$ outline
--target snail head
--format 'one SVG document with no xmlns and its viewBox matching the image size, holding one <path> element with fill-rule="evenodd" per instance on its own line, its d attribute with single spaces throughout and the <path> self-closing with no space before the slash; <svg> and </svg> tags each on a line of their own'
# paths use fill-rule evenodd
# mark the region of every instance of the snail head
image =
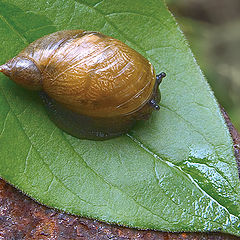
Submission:
<svg viewBox="0 0 240 240">
<path fill-rule="evenodd" d="M 40 71 L 34 62 L 30 59 L 24 56 L 16 56 L 5 64 L 0 66 L 0 72 L 4 73 L 7 76 L 15 82 L 25 88 L 32 90 L 41 90 L 42 80 L 41 72 Z"/>
</svg>

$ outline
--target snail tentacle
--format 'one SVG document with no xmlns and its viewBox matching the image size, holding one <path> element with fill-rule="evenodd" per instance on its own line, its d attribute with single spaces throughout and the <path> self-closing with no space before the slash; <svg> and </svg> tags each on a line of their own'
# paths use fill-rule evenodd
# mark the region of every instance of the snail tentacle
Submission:
<svg viewBox="0 0 240 240">
<path fill-rule="evenodd" d="M 159 73 L 161 74 L 156 75 L 156 79 L 158 84 L 160 84 L 161 83 L 163 78 L 166 77 L 166 73 L 164 72 Z"/>
<path fill-rule="evenodd" d="M 160 110 L 160 107 L 154 99 L 151 99 L 149 102 L 150 106 L 154 108 L 156 110 Z"/>
</svg>

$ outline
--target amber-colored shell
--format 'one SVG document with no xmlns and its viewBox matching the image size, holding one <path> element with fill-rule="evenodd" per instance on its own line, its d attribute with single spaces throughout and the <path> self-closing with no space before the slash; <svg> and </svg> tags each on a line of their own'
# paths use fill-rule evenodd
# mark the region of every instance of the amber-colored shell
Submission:
<svg viewBox="0 0 240 240">
<path fill-rule="evenodd" d="M 159 101 L 158 92 L 158 85 L 156 82 L 156 76 L 153 67 L 149 61 L 137 52 L 122 42 L 118 40 L 100 33 L 80 30 L 70 30 L 53 33 L 37 40 L 28 46 L 17 56 L 4 65 L 0 66 L 0 70 L 16 82 L 26 88 L 43 92 L 44 98 L 48 102 L 52 100 L 57 104 L 75 113 L 92 118 L 113 119 L 117 117 L 124 118 L 123 116 L 134 115 L 137 111 L 139 116 L 144 114 L 142 110 L 147 103 L 148 109 L 144 111 L 147 116 L 152 110 L 148 103 L 154 101 L 152 105 L 156 108 L 158 107 L 155 103 Z"/>
</svg>

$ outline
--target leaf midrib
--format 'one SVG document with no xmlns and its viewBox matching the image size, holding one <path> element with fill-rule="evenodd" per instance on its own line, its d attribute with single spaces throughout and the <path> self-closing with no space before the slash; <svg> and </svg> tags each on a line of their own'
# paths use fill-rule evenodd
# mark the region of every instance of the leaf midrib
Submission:
<svg viewBox="0 0 240 240">
<path fill-rule="evenodd" d="M 43 159 L 41 155 L 37 149 L 34 145 L 30 140 L 25 131 L 20 120 L 13 110 L 12 110 L 7 98 L 4 93 L 4 91 L 1 87 L 1 90 L 5 99 L 9 106 L 15 117 L 19 123 L 26 137 L 30 143 L 32 147 L 38 154 L 44 164 L 52 175 L 53 176 L 54 176 L 57 181 L 61 184 L 71 193 L 77 197 L 82 201 L 88 204 L 94 205 L 84 199 L 83 199 L 75 193 L 70 190 L 52 171 L 48 165 Z M 107 182 L 102 176 L 98 174 L 91 168 L 90 168 L 84 160 L 85 159 L 81 158 L 87 167 L 97 176 L 110 186 L 117 188 L 118 190 L 122 192 L 127 196 L 136 202 L 139 206 L 148 211 L 155 216 L 156 216 L 165 221 L 168 222 L 170 222 L 160 216 L 154 213 L 150 210 L 136 201 L 135 199 L 129 196 L 124 192 L 120 189 L 113 185 Z M 16 34 L 17 34 L 24 43 L 24 44 L 28 45 L 29 43 L 24 36 L 15 29 L 1 14 L 0 16 L 9 28 Z M 68 142 L 70 146 L 73 150 L 75 152 L 74 148 L 73 148 L 69 142 Z M 78 153 L 77 154 L 81 157 Z"/>
<path fill-rule="evenodd" d="M 190 174 L 185 172 L 183 169 L 176 165 L 171 162 L 167 161 L 169 160 L 164 160 L 155 153 L 153 152 L 141 142 L 136 138 L 132 136 L 129 134 L 126 135 L 137 144 L 137 146 L 143 149 L 154 158 L 157 160 L 162 161 L 160 162 L 164 163 L 170 167 L 171 167 L 180 172 L 190 181 L 200 190 L 201 190 L 203 194 L 214 201 L 219 206 L 223 207 L 229 215 L 231 215 L 237 218 L 239 217 L 234 214 L 229 212 L 229 211 L 225 206 L 221 204 L 214 198 L 210 195 L 203 189 L 197 183 Z M 199 217 L 201 216 L 196 216 Z M 190 176 L 192 177 L 189 177 Z"/>
<path fill-rule="evenodd" d="M 222 162 L 226 164 L 230 165 L 230 163 L 226 161 L 225 161 L 221 158 L 220 157 L 218 153 L 215 148 L 214 144 L 211 143 L 204 135 L 204 134 L 197 130 L 193 125 L 193 124 L 184 118 L 179 114 L 175 111 L 165 105 L 164 105 L 160 103 L 159 105 L 164 108 L 172 112 L 179 118 L 185 122 L 190 128 L 201 136 L 206 142 L 207 143 L 212 146 L 215 151 L 214 151 L 217 157 L 218 157 L 218 161 Z M 222 174 L 217 168 L 213 168 L 224 178 L 222 179 L 226 180 L 229 185 L 234 193 L 237 195 L 238 194 L 229 181 L 226 177 L 227 176 L 222 175 Z M 205 164 L 205 165 L 209 166 L 206 164 Z M 176 165 L 176 166 L 180 167 L 177 165 Z M 170 162 L 172 163 L 171 160 Z M 169 161 L 168 159 L 167 161 Z"/>
<path fill-rule="evenodd" d="M 23 131 L 25 136 L 31 145 L 30 144 L 30 148 L 34 149 L 37 153 L 39 157 L 42 161 L 45 166 L 46 166 L 48 170 L 55 179 L 67 190 L 72 194 L 78 198 L 82 201 L 90 205 L 95 206 L 100 206 L 98 205 L 94 205 L 93 203 L 86 201 L 88 200 L 83 199 L 77 194 L 70 189 L 61 181 L 57 175 L 55 175 L 47 163 L 45 162 L 43 157 L 42 157 L 34 143 L 32 143 L 30 139 L 24 130 L 24 128 L 21 121 L 20 120 L 13 110 L 12 110 L 7 98 L 3 92 L 5 91 L 0 87 L 2 94 L 9 106 L 10 110 L 13 114 L 19 123 Z M 80 157 L 82 161 L 88 169 L 90 169 L 94 174 L 108 185 L 115 188 L 124 194 L 129 198 L 131 199 L 138 205 L 149 212 L 153 215 L 169 223 L 175 223 L 173 222 L 168 222 L 170 221 L 163 218 L 163 217 L 154 213 L 149 209 L 137 201 L 131 196 L 130 196 L 125 192 L 121 189 L 111 183 L 110 183 L 99 174 L 87 164 L 85 160 L 77 153 L 73 147 L 65 137 L 63 137 L 68 144 L 72 150 L 73 151 Z M 64 134 L 61 135 L 64 136 Z M 198 217 L 200 216 L 195 216 Z"/>
<path fill-rule="evenodd" d="M 23 131 L 25 136 L 29 142 L 30 144 L 30 148 L 34 149 L 43 163 L 54 178 L 68 191 L 75 196 L 80 200 L 90 205 L 95 206 L 99 206 L 87 201 L 87 200 L 81 198 L 78 194 L 74 192 L 61 181 L 57 175 L 55 175 L 47 163 L 45 162 L 43 157 L 42 157 L 34 143 L 32 143 L 30 139 L 24 130 L 22 123 L 16 114 L 11 108 L 11 106 L 7 98 L 4 93 L 4 91 L 1 86 L 0 89 L 2 93 L 2 94 L 6 101 L 9 106 L 11 112 L 12 112 L 16 119 L 19 123 Z M 155 216 L 169 223 L 174 223 L 176 222 L 171 222 L 168 220 L 159 215 L 154 213 L 149 209 L 145 206 L 141 204 L 135 199 L 131 196 L 130 196 L 120 188 L 116 185 L 113 184 L 109 182 L 102 176 L 89 166 L 79 153 L 77 152 L 76 151 L 66 138 L 62 132 L 62 135 L 65 140 L 68 144 L 74 153 L 78 155 L 80 159 L 84 162 L 86 167 L 87 167 L 98 177 L 108 185 L 115 188 L 119 191 L 126 195 L 129 198 L 133 200 L 136 204 L 149 212 Z M 137 144 L 138 140 L 131 136 L 131 135 L 127 134 L 128 137 L 139 147 L 143 149 L 154 158 L 154 160 L 158 159 L 159 160 L 165 164 L 169 165 L 160 158 L 160 157 L 157 158 L 154 156 L 158 154 L 156 154 L 152 152 L 147 148 L 145 147 L 141 147 L 143 146 L 142 142 L 141 145 Z M 204 218 L 203 216 L 199 216 L 191 213 L 186 212 L 188 215 L 193 216 L 199 218 Z M 214 199 L 217 203 L 217 204 L 221 206 L 227 211 L 229 215 L 231 215 L 225 207 L 221 205 Z M 209 222 L 216 223 L 219 225 L 223 224 L 215 221 L 209 220 Z M 188 177 L 188 175 L 186 174 L 176 166 L 175 167 L 175 168 L 182 172 Z M 178 207 L 180 207 L 173 200 L 172 202 Z M 200 187 L 198 188 L 200 189 L 205 193 Z M 166 194 L 165 197 L 166 195 L 169 200 L 169 198 Z M 165 194 L 163 190 L 162 192 Z"/>
<path fill-rule="evenodd" d="M 148 50 L 143 49 L 140 45 L 133 40 L 131 39 L 127 36 L 111 21 L 98 9 L 97 9 L 94 7 L 100 3 L 95 4 L 94 6 L 90 6 L 86 4 L 86 3 L 81 0 L 74 0 L 74 1 L 87 7 L 95 11 L 101 15 L 105 20 L 105 22 L 106 22 L 114 28 L 119 33 L 123 36 L 123 38 L 132 43 L 143 53 L 147 54 L 147 52 Z M 181 119 L 188 123 L 190 123 L 189 124 L 193 130 L 200 134 L 206 141 L 208 143 L 214 148 L 216 155 L 217 153 L 217 152 L 213 143 L 209 142 L 203 134 L 197 130 L 196 129 L 193 125 L 176 112 L 166 106 L 159 104 L 162 106 L 173 112 L 178 115 Z M 151 55 L 152 59 L 157 60 L 152 56 Z M 105 1 L 103 0 L 104 1 L 99 1 L 101 2 Z M 131 13 L 130 11 L 129 13 Z M 147 15 L 146 17 L 148 17 Z"/>
</svg>

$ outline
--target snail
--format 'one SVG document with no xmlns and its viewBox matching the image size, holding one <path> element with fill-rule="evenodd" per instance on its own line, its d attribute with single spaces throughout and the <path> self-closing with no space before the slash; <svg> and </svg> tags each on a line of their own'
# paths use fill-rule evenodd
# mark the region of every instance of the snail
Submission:
<svg viewBox="0 0 240 240">
<path fill-rule="evenodd" d="M 137 120 L 148 119 L 153 110 L 159 110 L 160 93 L 159 88 L 161 81 L 166 75 L 162 72 L 157 76 L 151 63 L 140 54 L 122 42 L 116 39 L 98 32 L 78 30 L 66 30 L 53 33 L 43 37 L 33 42 L 17 55 L 6 63 L 0 66 L 0 71 L 21 86 L 30 90 L 38 91 L 43 101 L 50 119 L 60 128 L 66 132 L 74 136 L 79 138 L 99 140 L 107 139 L 121 135 L 129 131 Z"/>
</svg>

